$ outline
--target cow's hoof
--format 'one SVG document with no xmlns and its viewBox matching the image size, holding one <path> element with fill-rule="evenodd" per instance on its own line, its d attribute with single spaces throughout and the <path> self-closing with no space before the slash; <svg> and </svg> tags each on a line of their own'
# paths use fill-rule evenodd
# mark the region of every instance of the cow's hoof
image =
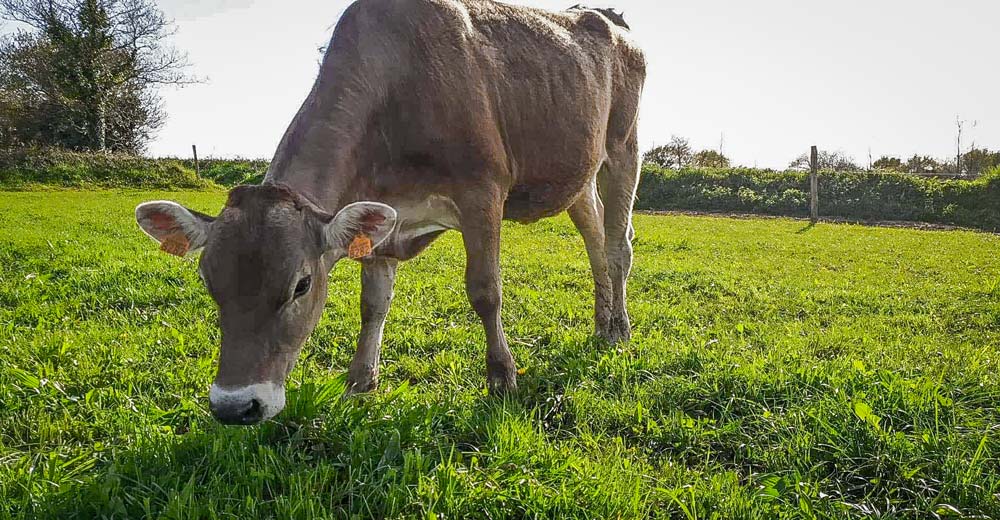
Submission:
<svg viewBox="0 0 1000 520">
<path fill-rule="evenodd" d="M 378 380 L 377 376 L 369 376 L 356 378 L 350 377 L 348 380 L 345 396 L 347 396 L 370 393 L 377 389 L 378 385 Z"/>
<path fill-rule="evenodd" d="M 612 345 L 624 343 L 629 341 L 631 337 L 631 328 L 629 319 L 626 313 L 618 316 L 612 316 L 608 321 L 606 325 L 597 329 L 597 336 Z"/>
<path fill-rule="evenodd" d="M 501 397 L 515 392 L 517 388 L 517 378 L 515 369 L 509 369 L 495 372 L 491 370 L 487 378 L 489 395 Z"/>
<path fill-rule="evenodd" d="M 595 336 L 606 341 L 609 337 L 611 328 L 611 320 L 610 315 L 599 316 L 595 316 Z"/>
</svg>

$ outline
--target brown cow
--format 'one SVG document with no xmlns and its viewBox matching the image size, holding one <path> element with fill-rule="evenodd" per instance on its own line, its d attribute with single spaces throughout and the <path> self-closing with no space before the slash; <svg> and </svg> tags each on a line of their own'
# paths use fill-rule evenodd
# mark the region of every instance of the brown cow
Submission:
<svg viewBox="0 0 1000 520">
<path fill-rule="evenodd" d="M 595 281 L 596 334 L 614 344 L 631 336 L 625 293 L 632 260 L 631 210 L 638 178 L 637 113 L 645 76 L 645 59 L 620 23 L 600 11 L 580 8 L 558 13 L 482 0 L 360 0 L 347 9 L 335 30 L 315 84 L 282 139 L 262 185 L 234 188 L 220 216 L 212 218 L 167 201 L 144 203 L 135 210 L 139 225 L 173 255 L 204 248 L 198 270 L 219 308 L 222 338 L 218 372 L 209 396 L 213 414 L 224 423 L 250 424 L 275 416 L 284 406 L 284 383 L 305 340 L 319 321 L 327 295 L 327 275 L 338 261 L 349 256 L 362 261 L 362 329 L 349 374 L 349 392 L 365 392 L 377 387 L 382 329 L 391 303 L 397 262 L 415 257 L 445 230 L 460 230 L 467 251 L 466 292 L 487 333 L 487 386 L 494 393 L 516 388 L 516 367 L 501 324 L 500 231 L 503 218 L 528 223 L 566 211 L 583 236 Z"/>
</svg>

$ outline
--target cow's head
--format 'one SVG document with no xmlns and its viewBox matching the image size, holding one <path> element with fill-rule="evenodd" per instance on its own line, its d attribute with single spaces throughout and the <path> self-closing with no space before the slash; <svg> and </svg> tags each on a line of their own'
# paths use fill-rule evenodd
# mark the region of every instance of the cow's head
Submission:
<svg viewBox="0 0 1000 520">
<path fill-rule="evenodd" d="M 337 261 L 347 256 L 358 258 L 367 255 L 390 235 L 396 220 L 396 211 L 382 203 L 362 202 L 349 205 L 333 216 L 284 186 L 265 185 L 235 187 L 220 215 L 214 218 L 166 201 L 147 202 L 136 207 L 136 218 L 142 230 L 161 243 L 161 250 L 180 256 L 202 248 L 198 271 L 219 309 L 222 342 L 217 375 L 210 391 L 210 409 L 216 418 L 226 424 L 251 424 L 274 417 L 285 406 L 284 383 L 305 341 L 320 319 L 327 296 L 327 275 Z"/>
</svg>

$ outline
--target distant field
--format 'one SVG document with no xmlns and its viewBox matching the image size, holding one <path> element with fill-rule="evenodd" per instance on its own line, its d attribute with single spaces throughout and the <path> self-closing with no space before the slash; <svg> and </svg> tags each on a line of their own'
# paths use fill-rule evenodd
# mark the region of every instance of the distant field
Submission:
<svg viewBox="0 0 1000 520">
<path fill-rule="evenodd" d="M 0 192 L 0 518 L 298 518 L 329 517 L 496 518 L 871 518 L 1000 517 L 1000 236 L 965 232 L 933 232 L 767 220 L 638 216 L 637 263 L 630 287 L 635 339 L 628 345 L 612 349 L 591 340 L 591 282 L 581 239 L 566 218 L 505 228 L 503 258 L 506 330 L 523 374 L 519 393 L 503 402 L 484 395 L 484 333 L 463 296 L 461 237 L 447 234 L 422 257 L 402 267 L 386 332 L 382 389 L 369 397 L 339 400 L 359 324 L 357 266 L 344 262 L 333 272 L 327 312 L 292 375 L 289 409 L 266 425 L 245 429 L 218 426 L 207 413 L 207 395 L 219 338 L 213 305 L 190 262 L 163 255 L 133 224 L 132 207 L 144 199 L 171 198 L 215 214 L 224 193 Z"/>
</svg>

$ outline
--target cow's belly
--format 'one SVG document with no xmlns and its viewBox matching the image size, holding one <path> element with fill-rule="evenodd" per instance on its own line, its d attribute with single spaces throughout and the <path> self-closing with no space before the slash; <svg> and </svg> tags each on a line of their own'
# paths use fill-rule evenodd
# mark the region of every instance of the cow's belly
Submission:
<svg viewBox="0 0 1000 520">
<path fill-rule="evenodd" d="M 504 219 L 522 222 L 532 222 L 559 214 L 573 204 L 593 180 L 607 156 L 605 127 L 596 120 L 607 121 L 606 111 L 559 106 L 555 111 L 564 115 L 559 125 L 553 125 L 541 120 L 532 121 L 530 125 L 519 124 L 506 130 L 508 135 L 514 136 L 509 145 L 512 156 L 511 164 L 516 165 L 515 177 L 504 206 Z M 539 108 L 538 113 L 552 113 Z"/>
<path fill-rule="evenodd" d="M 571 206 L 594 180 L 597 171 L 603 161 L 603 151 L 582 159 L 577 166 L 559 165 L 562 167 L 540 168 L 536 171 L 546 171 L 549 175 L 527 175 L 519 177 L 509 191 L 504 206 L 503 219 L 526 223 L 557 215 Z M 390 243 L 380 247 L 380 253 L 405 261 L 416 256 L 446 230 L 462 230 L 459 208 L 451 198 L 434 194 L 420 200 L 387 200 L 397 210 L 397 226 Z"/>
<path fill-rule="evenodd" d="M 504 219 L 525 223 L 529 223 L 557 215 L 571 206 L 594 179 L 603 161 L 602 157 L 596 153 L 576 166 L 545 169 L 550 175 L 532 177 L 528 176 L 520 178 L 510 190 L 504 206 Z"/>
<path fill-rule="evenodd" d="M 543 182 L 515 185 L 509 194 L 504 206 L 504 219 L 525 223 L 530 223 L 545 218 L 554 216 L 564 211 L 577 200 L 585 185 L 581 179 L 573 179 L 570 184 L 554 182 Z"/>
</svg>

